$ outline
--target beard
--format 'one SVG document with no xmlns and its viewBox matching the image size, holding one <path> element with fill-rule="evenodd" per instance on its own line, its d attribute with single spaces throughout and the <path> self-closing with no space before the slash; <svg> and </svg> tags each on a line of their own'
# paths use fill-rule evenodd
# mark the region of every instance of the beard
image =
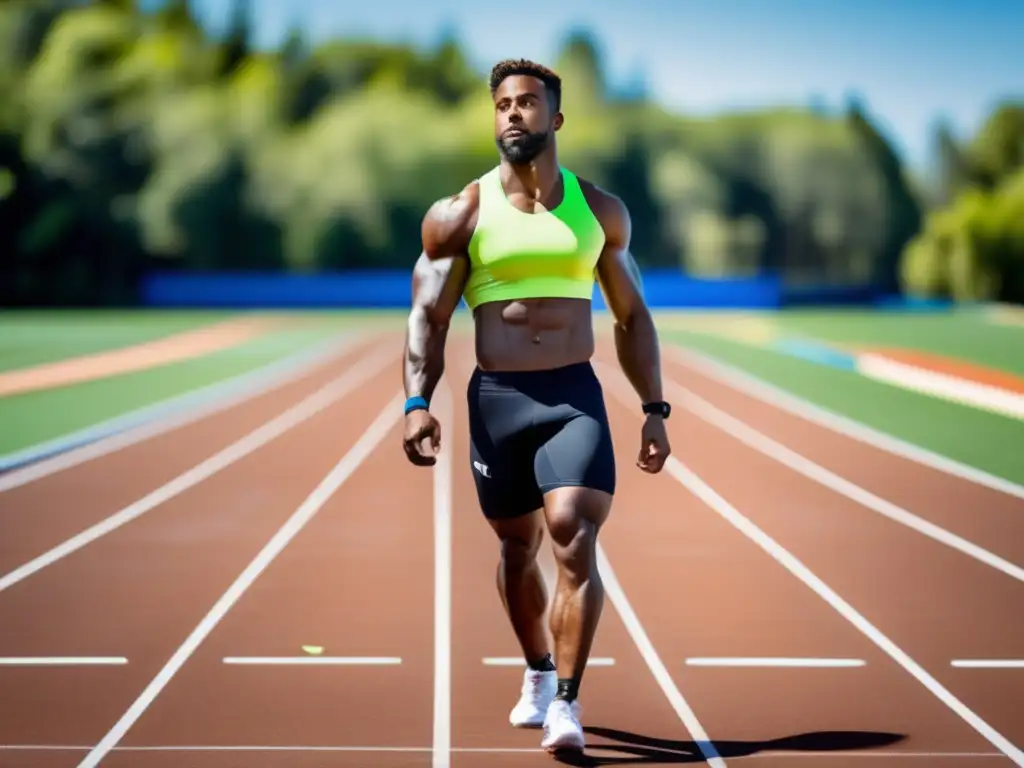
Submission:
<svg viewBox="0 0 1024 768">
<path fill-rule="evenodd" d="M 513 165 L 524 165 L 533 161 L 548 145 L 550 137 L 550 132 L 535 132 L 509 138 L 497 137 L 496 142 L 499 151 L 506 160 Z"/>
</svg>

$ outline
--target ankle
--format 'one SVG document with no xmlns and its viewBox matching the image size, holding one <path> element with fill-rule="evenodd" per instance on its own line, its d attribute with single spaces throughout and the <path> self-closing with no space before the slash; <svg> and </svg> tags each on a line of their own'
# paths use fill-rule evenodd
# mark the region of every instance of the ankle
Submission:
<svg viewBox="0 0 1024 768">
<path fill-rule="evenodd" d="M 527 660 L 527 664 L 530 669 L 537 672 L 552 672 L 556 670 L 556 667 L 549 652 L 538 659 L 534 660 Z"/>
<path fill-rule="evenodd" d="M 579 678 L 559 678 L 557 684 L 557 691 L 554 698 L 557 700 L 563 700 L 568 702 L 572 702 L 578 697 L 580 682 Z"/>
</svg>

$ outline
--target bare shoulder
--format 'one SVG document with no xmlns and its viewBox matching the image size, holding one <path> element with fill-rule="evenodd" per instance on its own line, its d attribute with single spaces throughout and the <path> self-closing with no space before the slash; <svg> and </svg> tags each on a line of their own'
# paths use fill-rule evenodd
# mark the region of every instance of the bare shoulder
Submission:
<svg viewBox="0 0 1024 768">
<path fill-rule="evenodd" d="M 583 178 L 579 178 L 580 187 L 587 202 L 594 214 L 604 229 L 607 241 L 611 244 L 617 244 L 625 247 L 629 242 L 631 230 L 631 224 L 630 215 L 627 207 L 620 197 Z"/>
<path fill-rule="evenodd" d="M 479 183 L 474 180 L 457 193 L 436 200 L 429 208 L 423 218 L 421 232 L 424 253 L 428 258 L 435 259 L 461 255 L 465 255 L 476 224 L 479 204 Z"/>
</svg>

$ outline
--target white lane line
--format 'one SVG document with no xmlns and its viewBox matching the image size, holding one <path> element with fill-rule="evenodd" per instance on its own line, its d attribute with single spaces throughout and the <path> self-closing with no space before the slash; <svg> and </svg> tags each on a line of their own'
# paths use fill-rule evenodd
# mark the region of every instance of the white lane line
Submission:
<svg viewBox="0 0 1024 768">
<path fill-rule="evenodd" d="M 681 721 L 685 726 L 711 768 L 723 768 L 727 765 L 711 741 L 689 704 L 682 695 L 654 647 L 629 601 L 601 545 L 597 544 L 598 565 L 607 596 L 619 614 L 626 629 L 657 682 Z"/>
<path fill-rule="evenodd" d="M 363 666 L 376 665 L 401 665 L 401 658 L 397 657 L 300 656 L 255 656 L 253 657 L 224 657 L 222 661 L 228 665 L 276 665 L 299 666 L 343 665 Z"/>
<path fill-rule="evenodd" d="M 358 753 L 362 752 L 401 753 L 426 753 L 432 751 L 432 747 L 423 746 L 419 747 L 340 745 L 141 745 L 137 746 L 117 746 L 111 752 L 196 752 L 227 753 L 231 752 L 280 753 L 288 752 L 311 753 Z M 797 752 L 785 750 L 775 751 L 768 749 L 762 753 L 747 755 L 743 759 L 770 758 L 812 758 L 820 761 L 826 758 L 902 759 L 907 758 L 994 758 L 1005 759 L 1004 754 L 997 752 L 949 752 L 877 751 L 859 752 L 851 750 Z M 457 753 L 505 754 L 544 753 L 539 747 L 453 747 L 451 751 Z M 91 747 L 70 745 L 0 745 L 0 751 L 79 751 L 87 751 Z M 622 754 L 614 745 L 589 747 L 587 752 Z M 685 756 L 684 750 L 665 750 L 666 754 Z"/>
<path fill-rule="evenodd" d="M 905 441 L 812 403 L 746 372 L 688 348 L 683 348 L 674 343 L 663 344 L 663 354 L 682 365 L 703 374 L 740 392 L 808 421 L 850 438 L 900 457 L 988 488 L 1024 500 L 1024 486 Z"/>
<path fill-rule="evenodd" d="M 859 667 L 865 666 L 865 661 L 858 659 L 828 658 L 767 657 L 692 657 L 685 660 L 686 664 L 690 666 L 709 667 L 772 667 L 795 668 L 836 668 Z"/>
<path fill-rule="evenodd" d="M 1024 752 L 963 703 L 890 639 L 840 596 L 796 557 L 735 508 L 697 475 L 674 456 L 670 454 L 663 469 L 688 490 L 760 547 L 819 596 L 941 701 L 1017 765 L 1024 766 Z M 612 385 L 607 388 L 625 407 L 635 407 L 635 396 L 630 398 L 628 386 L 623 376 L 605 378 Z"/>
<path fill-rule="evenodd" d="M 452 610 L 452 534 L 453 468 L 451 448 L 454 412 L 452 394 L 445 381 L 435 391 L 432 408 L 441 425 L 442 436 L 440 450 L 433 471 L 434 573 L 434 668 L 432 768 L 447 768 L 450 764 L 451 742 L 451 632 Z"/>
<path fill-rule="evenodd" d="M 764 455 L 860 505 L 966 555 L 1019 581 L 1024 582 L 1024 569 L 1000 557 L 994 553 L 891 502 L 878 496 L 812 461 L 721 410 L 695 393 L 668 379 L 665 383 L 666 391 L 675 393 L 675 399 L 685 408 L 703 420 Z"/>
<path fill-rule="evenodd" d="M 0 666 L 82 666 L 105 665 L 125 665 L 129 661 L 124 657 L 95 657 L 91 656 L 77 657 L 0 657 Z"/>
<path fill-rule="evenodd" d="M 905 389 L 943 399 L 955 403 L 1011 418 L 1024 419 L 1024 395 L 1000 387 L 962 379 L 957 376 L 936 372 L 888 358 L 883 355 L 863 354 L 857 361 L 857 369 L 867 377 Z"/>
<path fill-rule="evenodd" d="M 215 604 L 112 728 L 79 764 L 77 768 L 95 768 L 141 716 L 178 671 L 248 589 L 287 545 L 304 527 L 349 477 L 373 452 L 401 417 L 404 397 L 401 392 L 388 403 L 353 446 L 280 528 Z"/>
<path fill-rule="evenodd" d="M 487 657 L 483 658 L 482 663 L 487 666 L 508 666 L 525 668 L 525 662 L 522 656 L 517 657 Z M 615 660 L 610 657 L 589 657 L 587 664 L 588 667 L 606 667 L 615 665 Z"/>
<path fill-rule="evenodd" d="M 692 493 L 759 546 L 830 605 L 844 618 L 851 623 L 899 665 L 913 676 L 928 690 L 1017 765 L 1024 766 L 1024 753 L 1005 737 L 957 698 L 904 651 L 870 622 L 792 554 L 737 510 L 674 456 L 669 456 L 664 469 Z"/>
<path fill-rule="evenodd" d="M 12 586 L 146 513 L 205 480 L 248 455 L 312 417 L 363 384 L 395 359 L 395 352 L 387 349 L 378 349 L 368 357 L 355 361 L 347 371 L 301 401 L 238 440 L 128 506 L 72 537 L 41 555 L 0 577 L 0 593 Z"/>
<path fill-rule="evenodd" d="M 694 743 L 706 760 L 709 768 L 726 768 L 726 763 L 720 755 L 691 707 L 679 690 L 653 645 L 625 593 L 602 545 L 598 543 L 596 549 L 598 565 L 606 595 L 619 615 L 635 646 L 678 717 L 690 734 Z M 553 555 L 545 559 L 541 558 L 542 570 L 548 589 L 552 590 L 557 576 L 552 565 Z"/>
<path fill-rule="evenodd" d="M 974 659 L 972 660 L 953 660 L 950 666 L 961 668 L 984 669 L 1024 669 L 1024 659 Z"/>
<path fill-rule="evenodd" d="M 259 368 L 128 413 L 76 432 L 0 457 L 0 470 L 10 470 L 0 478 L 0 492 L 12 489 L 180 428 L 236 406 L 297 380 L 349 350 L 360 336 L 347 333 L 339 339 L 331 339 Z"/>
</svg>

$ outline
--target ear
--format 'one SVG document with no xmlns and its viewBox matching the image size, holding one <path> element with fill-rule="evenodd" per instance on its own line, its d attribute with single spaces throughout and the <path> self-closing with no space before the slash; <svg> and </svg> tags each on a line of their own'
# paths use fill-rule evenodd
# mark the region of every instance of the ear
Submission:
<svg viewBox="0 0 1024 768">
<path fill-rule="evenodd" d="M 556 132 L 561 128 L 564 122 L 564 115 L 560 112 L 555 115 L 553 123 L 554 129 Z"/>
</svg>

